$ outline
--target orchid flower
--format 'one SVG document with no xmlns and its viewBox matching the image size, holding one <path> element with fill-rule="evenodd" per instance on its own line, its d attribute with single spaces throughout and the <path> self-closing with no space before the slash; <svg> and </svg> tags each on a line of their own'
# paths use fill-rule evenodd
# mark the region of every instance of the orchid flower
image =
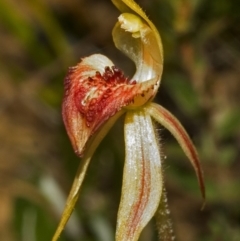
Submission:
<svg viewBox="0 0 240 241">
<path fill-rule="evenodd" d="M 60 223 L 52 240 L 57 240 L 72 212 L 78 198 L 81 186 L 90 161 L 96 148 L 112 126 L 121 115 L 125 114 L 124 130 L 125 146 L 125 159 L 121 197 L 117 220 L 116 234 L 115 241 L 134 241 L 138 240 L 142 230 L 161 207 L 166 208 L 166 202 L 163 184 L 163 174 L 161 148 L 152 119 L 159 123 L 171 132 L 180 145 L 193 166 L 197 176 L 203 198 L 205 198 L 205 194 L 203 176 L 196 150 L 185 130 L 176 118 L 162 106 L 152 102 L 159 88 L 163 66 L 163 51 L 160 37 L 156 28 L 139 6 L 132 0 L 112 0 L 118 9 L 122 12 L 113 30 L 113 39 L 116 47 L 133 60 L 136 66 L 136 72 L 131 79 L 127 78 L 119 68 L 115 67 L 111 60 L 100 54 L 95 54 L 82 59 L 77 66 L 70 68 L 65 80 L 65 92 L 62 109 L 64 124 L 76 154 L 82 158 L 81 162 L 72 186 Z M 169 240 L 171 228 L 160 227 L 163 240 Z"/>
</svg>

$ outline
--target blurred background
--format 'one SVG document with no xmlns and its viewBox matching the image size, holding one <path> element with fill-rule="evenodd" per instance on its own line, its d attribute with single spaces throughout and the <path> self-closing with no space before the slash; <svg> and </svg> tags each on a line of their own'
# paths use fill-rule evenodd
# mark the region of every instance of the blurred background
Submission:
<svg viewBox="0 0 240 241">
<path fill-rule="evenodd" d="M 50 240 L 60 219 L 64 204 L 78 165 L 81 160 L 75 156 L 61 119 L 61 103 L 63 91 L 63 81 L 69 66 L 74 66 L 82 57 L 97 53 L 108 55 L 130 77 L 134 72 L 134 65 L 113 46 L 111 32 L 119 13 L 109 0 L 0 0 L 0 241 L 33 241 Z M 207 203 L 204 210 L 200 211 L 202 201 L 194 171 L 177 143 L 167 131 L 158 125 L 163 151 L 165 155 L 164 166 L 165 181 L 175 233 L 178 241 L 240 241 L 240 71 L 240 6 L 238 0 L 138 0 L 140 4 L 157 27 L 162 37 L 165 60 L 162 84 L 155 101 L 167 108 L 180 120 L 192 138 L 200 154 L 206 181 Z M 114 237 L 117 211 L 120 197 L 122 173 L 124 158 L 123 124 L 121 119 L 102 142 L 94 156 L 84 182 L 79 201 L 72 217 L 60 240 L 65 241 L 113 241 Z M 154 219 L 145 229 L 141 237 L 141 241 L 158 240 Z"/>
</svg>

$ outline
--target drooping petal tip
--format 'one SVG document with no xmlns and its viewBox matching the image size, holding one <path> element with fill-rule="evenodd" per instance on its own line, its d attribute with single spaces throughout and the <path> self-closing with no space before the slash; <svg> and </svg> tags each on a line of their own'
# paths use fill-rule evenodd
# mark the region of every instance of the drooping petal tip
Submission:
<svg viewBox="0 0 240 241">
<path fill-rule="evenodd" d="M 159 105 L 154 103 L 150 103 L 146 108 L 147 112 L 158 122 L 166 128 L 176 139 L 186 155 L 190 161 L 195 171 L 197 176 L 200 189 L 203 199 L 202 209 L 204 208 L 205 204 L 205 187 L 202 167 L 201 166 L 197 151 L 189 136 L 179 121 L 168 111 L 163 107 Z"/>
</svg>

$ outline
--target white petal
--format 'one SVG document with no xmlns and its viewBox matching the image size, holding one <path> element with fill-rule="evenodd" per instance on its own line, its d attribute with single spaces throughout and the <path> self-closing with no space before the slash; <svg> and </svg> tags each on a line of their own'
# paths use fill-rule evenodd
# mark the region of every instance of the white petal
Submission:
<svg viewBox="0 0 240 241">
<path fill-rule="evenodd" d="M 116 241 L 134 241 L 138 239 L 142 230 L 146 225 L 155 213 L 160 201 L 162 190 L 162 177 L 161 158 L 159 149 L 159 145 L 152 123 L 150 116 L 143 111 L 138 111 L 128 112 L 125 121 L 125 134 L 126 156 L 123 178 L 122 193 L 118 215 L 116 237 Z"/>
</svg>

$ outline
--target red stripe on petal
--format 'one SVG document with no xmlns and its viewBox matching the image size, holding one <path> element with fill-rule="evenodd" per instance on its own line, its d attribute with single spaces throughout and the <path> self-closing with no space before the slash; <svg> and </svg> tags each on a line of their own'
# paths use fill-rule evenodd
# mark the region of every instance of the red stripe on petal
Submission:
<svg viewBox="0 0 240 241">
<path fill-rule="evenodd" d="M 142 168 L 141 184 L 139 192 L 140 192 L 138 198 L 136 198 L 137 202 L 133 205 L 130 216 L 129 217 L 128 223 L 131 228 L 128 230 L 129 232 L 127 236 L 129 237 L 129 240 L 133 240 L 132 239 L 135 234 L 136 230 L 137 229 L 147 204 L 148 204 L 148 200 L 150 196 L 151 186 L 150 170 L 148 169 L 146 169 L 146 162 L 150 162 L 150 160 L 144 160 L 144 158 L 143 157 L 142 163 L 143 167 Z"/>
<path fill-rule="evenodd" d="M 118 215 L 116 235 L 116 241 L 128 240 L 129 241 L 134 241 L 138 240 L 142 230 L 154 215 L 160 201 L 162 190 L 162 182 L 161 161 L 159 147 L 150 116 L 143 111 L 129 111 L 126 116 L 124 129 L 125 129 L 126 158 L 125 160 L 123 177 L 122 192 Z"/>
</svg>

